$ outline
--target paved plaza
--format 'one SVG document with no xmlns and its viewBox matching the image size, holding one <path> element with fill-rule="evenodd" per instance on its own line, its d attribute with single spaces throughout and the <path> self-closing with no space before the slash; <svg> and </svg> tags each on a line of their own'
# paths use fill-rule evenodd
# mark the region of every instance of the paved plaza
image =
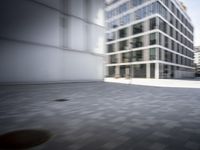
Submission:
<svg viewBox="0 0 200 150">
<path fill-rule="evenodd" d="M 49 141 L 37 147 L 32 150 L 200 150 L 200 89 L 184 88 L 154 87 L 137 85 L 97 82 L 92 83 L 75 83 L 59 84 L 35 85 L 0 86 L 0 134 L 15 130 L 24 129 L 45 129 L 50 131 L 52 135 Z M 63 101 L 59 102 L 53 100 L 66 98 L 69 101 Z"/>
</svg>

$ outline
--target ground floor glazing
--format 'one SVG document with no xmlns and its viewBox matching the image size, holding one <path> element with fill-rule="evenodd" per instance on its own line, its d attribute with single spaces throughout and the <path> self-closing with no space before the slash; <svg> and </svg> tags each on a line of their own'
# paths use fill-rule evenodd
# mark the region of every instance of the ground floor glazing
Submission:
<svg viewBox="0 0 200 150">
<path fill-rule="evenodd" d="M 107 66 L 107 77 L 124 78 L 151 78 L 164 79 L 183 78 L 190 78 L 194 77 L 194 69 L 171 65 L 160 63 L 147 63 L 143 64 L 125 65 Z"/>
</svg>

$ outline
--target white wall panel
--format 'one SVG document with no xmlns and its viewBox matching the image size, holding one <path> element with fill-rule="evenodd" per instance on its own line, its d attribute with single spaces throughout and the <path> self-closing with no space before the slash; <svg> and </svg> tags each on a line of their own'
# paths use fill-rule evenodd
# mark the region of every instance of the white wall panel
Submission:
<svg viewBox="0 0 200 150">
<path fill-rule="evenodd" d="M 89 21 L 95 24 L 102 26 L 104 26 L 105 22 L 104 21 L 105 17 L 104 19 L 104 0 L 103 2 L 99 0 L 87 0 L 89 1 L 88 4 L 89 5 L 88 12 L 89 10 L 88 15 L 88 17 Z"/>
<path fill-rule="evenodd" d="M 104 61 L 104 57 L 98 54 L 103 54 L 103 49 L 102 44 L 104 37 L 104 29 L 98 25 L 95 25 L 95 19 L 91 24 L 91 22 L 83 19 L 88 18 L 88 13 L 91 10 L 95 11 L 100 5 L 98 4 L 104 2 L 100 0 L 89 1 L 91 0 L 43 0 L 5 0 L 0 2 L 0 21 L 1 19 L 0 28 L 0 83 L 29 83 L 73 81 L 94 80 L 103 80 Z M 63 11 L 69 12 L 69 14 L 64 14 L 57 10 L 58 8 L 67 9 Z M 69 4 L 71 5 L 64 6 L 61 4 Z"/>
<path fill-rule="evenodd" d="M 11 0 L 8 0 L 4 1 L 0 1 L 0 17 L 1 21 L 0 26 L 0 36 L 19 40 L 23 40 L 32 42 L 57 46 L 59 45 L 59 14 L 58 12 L 40 5 L 33 2 L 22 0 L 20 2 L 17 0 L 15 1 Z"/>
<path fill-rule="evenodd" d="M 71 15 L 74 16 L 84 19 L 85 19 L 87 14 L 86 13 L 87 6 L 85 5 L 85 1 L 88 1 L 86 0 L 65 0 L 65 6 L 63 7 L 67 8 L 65 10 L 66 13 Z"/>
<path fill-rule="evenodd" d="M 92 51 L 91 52 L 100 54 L 104 54 L 105 45 L 104 42 L 105 42 L 104 39 L 105 41 L 104 37 L 104 33 L 105 33 L 103 28 L 102 27 L 91 24 L 89 25 L 88 26 L 88 34 L 89 32 L 88 37 L 89 37 L 88 42 L 89 40 L 88 45 L 88 49 Z"/>
<path fill-rule="evenodd" d="M 87 37 L 86 34 L 86 23 L 83 21 L 79 19 L 72 17 L 68 17 L 68 19 L 66 21 L 65 28 L 67 28 L 68 32 L 69 41 L 68 45 L 69 43 L 68 47 L 71 49 L 79 50 L 84 51 L 86 50 Z"/>
<path fill-rule="evenodd" d="M 2 41 L 0 39 L 0 43 L 2 47 L 1 49 L 0 62 L 1 60 L 0 66 L 1 70 L 0 76 L 1 82 L 45 82 L 79 80 L 103 80 L 103 63 L 102 65 L 103 58 L 100 56 L 96 56 L 89 54 L 80 53 L 48 47 L 44 47 L 27 44 L 23 44 L 19 43 Z"/>
<path fill-rule="evenodd" d="M 60 9 L 60 6 L 61 0 L 33 0 L 38 2 L 41 3 L 42 3 L 48 6 L 56 9 Z"/>
</svg>

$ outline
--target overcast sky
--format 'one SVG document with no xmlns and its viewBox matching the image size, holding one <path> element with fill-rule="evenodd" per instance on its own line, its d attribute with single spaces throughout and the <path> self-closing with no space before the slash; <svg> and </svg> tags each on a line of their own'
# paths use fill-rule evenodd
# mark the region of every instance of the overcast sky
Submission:
<svg viewBox="0 0 200 150">
<path fill-rule="evenodd" d="M 180 0 L 184 2 L 184 3 L 187 7 L 188 11 L 187 11 L 192 20 L 192 22 L 194 26 L 195 30 L 194 31 L 194 42 L 195 46 L 200 46 L 200 0 Z"/>
</svg>

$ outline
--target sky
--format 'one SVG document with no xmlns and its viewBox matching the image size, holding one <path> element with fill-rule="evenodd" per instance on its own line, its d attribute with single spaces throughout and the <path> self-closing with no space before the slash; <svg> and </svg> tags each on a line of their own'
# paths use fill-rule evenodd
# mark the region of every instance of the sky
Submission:
<svg viewBox="0 0 200 150">
<path fill-rule="evenodd" d="M 200 46 L 200 0 L 181 0 L 187 7 L 187 12 L 190 17 L 192 21 L 192 23 L 194 27 L 194 45 L 196 46 Z"/>
</svg>

